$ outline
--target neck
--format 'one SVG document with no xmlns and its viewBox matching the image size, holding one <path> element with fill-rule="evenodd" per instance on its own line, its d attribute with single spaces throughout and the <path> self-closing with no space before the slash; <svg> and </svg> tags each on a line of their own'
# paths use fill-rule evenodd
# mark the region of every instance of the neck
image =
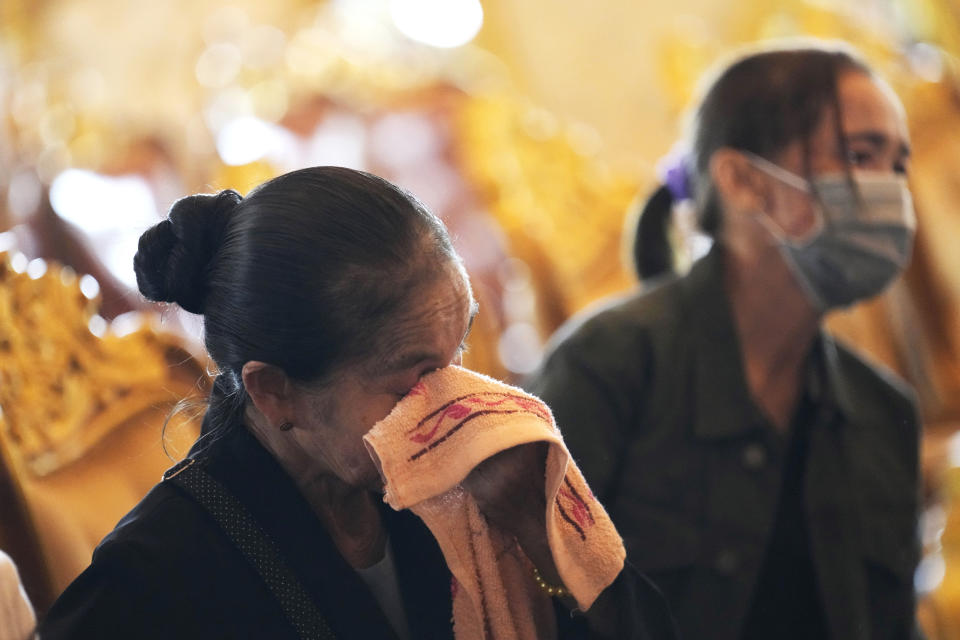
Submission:
<svg viewBox="0 0 960 640">
<path fill-rule="evenodd" d="M 298 444 L 292 433 L 271 429 L 255 410 L 248 410 L 246 421 L 247 427 L 294 481 L 301 493 L 323 524 L 338 550 L 351 566 L 358 568 L 371 566 L 383 558 L 386 538 L 375 496 L 366 489 L 348 484 L 327 468 L 314 456 L 309 456 Z"/>
<path fill-rule="evenodd" d="M 363 568 L 371 566 L 383 558 L 387 538 L 377 503 L 377 497 L 365 489 L 353 487 L 344 483 L 335 476 L 327 474 L 314 477 L 299 487 L 324 525 L 342 556 L 355 568 Z"/>
<path fill-rule="evenodd" d="M 754 400 L 778 429 L 784 430 L 788 427 L 802 387 L 805 360 L 819 329 L 821 316 L 809 301 L 774 247 L 758 255 L 744 256 L 728 252 L 725 259 L 724 286 L 729 299 L 749 387 Z"/>
</svg>

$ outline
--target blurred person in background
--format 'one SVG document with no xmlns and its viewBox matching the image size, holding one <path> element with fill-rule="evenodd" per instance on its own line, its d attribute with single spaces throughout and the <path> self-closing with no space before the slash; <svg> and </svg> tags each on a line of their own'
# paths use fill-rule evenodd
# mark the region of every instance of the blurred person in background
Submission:
<svg viewBox="0 0 960 640">
<path fill-rule="evenodd" d="M 550 404 L 571 452 L 624 537 L 630 559 L 663 589 L 685 638 L 722 640 L 740 638 L 915 638 L 913 573 L 918 559 L 918 448 L 920 429 L 912 391 L 891 374 L 871 365 L 822 331 L 826 313 L 877 295 L 907 266 L 916 225 L 906 179 L 909 145 L 903 109 L 890 88 L 855 54 L 844 46 L 803 43 L 741 55 L 712 79 L 695 113 L 688 152 L 647 201 L 638 223 L 635 256 L 644 289 L 577 317 L 560 330 L 528 388 Z M 714 239 L 712 249 L 682 277 L 673 276 L 668 222 L 674 202 L 692 198 L 700 227 Z"/>
</svg>

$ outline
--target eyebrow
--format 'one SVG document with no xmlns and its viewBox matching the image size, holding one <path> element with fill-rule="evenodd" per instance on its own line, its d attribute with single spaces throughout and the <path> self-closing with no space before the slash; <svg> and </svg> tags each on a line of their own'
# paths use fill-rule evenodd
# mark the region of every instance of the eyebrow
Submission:
<svg viewBox="0 0 960 640">
<path fill-rule="evenodd" d="M 890 145 L 890 138 L 885 134 L 878 131 L 865 131 L 848 134 L 845 137 L 848 143 L 851 142 L 864 141 L 877 148 L 882 148 Z M 911 147 L 905 142 L 901 142 L 898 149 L 900 155 L 904 157 L 911 155 Z"/>
<path fill-rule="evenodd" d="M 387 358 L 378 369 L 380 373 L 386 374 L 404 370 L 409 368 L 423 361 L 438 357 L 436 352 L 426 351 L 425 350 L 408 352 L 396 358 Z M 468 325 L 460 344 L 459 348 L 463 348 L 465 342 L 469 335 L 479 310 L 479 306 L 475 299 L 471 298 Z"/>
</svg>

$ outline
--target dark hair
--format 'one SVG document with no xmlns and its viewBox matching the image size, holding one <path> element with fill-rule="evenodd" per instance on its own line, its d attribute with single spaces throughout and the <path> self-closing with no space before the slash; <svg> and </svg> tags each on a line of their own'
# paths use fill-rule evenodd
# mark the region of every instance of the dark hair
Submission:
<svg viewBox="0 0 960 640">
<path fill-rule="evenodd" d="M 804 47 L 763 51 L 746 55 L 728 66 L 713 80 L 695 113 L 691 138 L 692 154 L 688 167 L 693 184 L 699 224 L 704 232 L 716 238 L 721 225 L 720 207 L 709 174 L 709 163 L 714 151 L 726 147 L 748 151 L 771 160 L 788 145 L 799 140 L 804 144 L 805 163 L 809 163 L 809 139 L 827 109 L 833 110 L 838 140 L 845 151 L 840 122 L 841 114 L 836 82 L 843 72 L 852 71 L 871 74 L 869 67 L 847 48 Z M 636 231 L 633 254 L 638 276 L 646 278 L 672 271 L 668 238 L 667 230 L 673 199 L 665 185 L 654 191 L 641 210 Z"/>
<path fill-rule="evenodd" d="M 321 381 L 346 363 L 359 362 L 376 353 L 392 320 L 415 288 L 436 278 L 438 261 L 459 261 L 442 222 L 411 195 L 375 175 L 338 167 L 316 167 L 291 172 L 264 183 L 244 198 L 232 190 L 183 198 L 173 205 L 167 218 L 141 235 L 134 263 L 139 289 L 150 300 L 176 303 L 189 312 L 204 314 L 205 345 L 218 370 L 204 424 L 204 433 L 228 428 L 239 421 L 247 399 L 240 374 L 244 363 L 254 360 L 275 365 L 296 381 Z"/>
</svg>

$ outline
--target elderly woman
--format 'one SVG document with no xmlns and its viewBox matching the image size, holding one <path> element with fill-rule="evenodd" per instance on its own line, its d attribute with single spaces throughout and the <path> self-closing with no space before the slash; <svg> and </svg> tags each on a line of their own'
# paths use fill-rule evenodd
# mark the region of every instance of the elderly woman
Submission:
<svg viewBox="0 0 960 640">
<path fill-rule="evenodd" d="M 836 342 L 821 329 L 825 313 L 880 293 L 907 265 L 915 222 L 905 178 L 909 149 L 904 114 L 893 92 L 861 61 L 843 47 L 801 46 L 741 55 L 713 78 L 695 114 L 688 158 L 650 198 L 639 221 L 636 255 L 641 276 L 650 277 L 669 267 L 665 222 L 676 199 L 692 195 L 702 229 L 714 238 L 713 249 L 682 277 L 660 277 L 642 291 L 578 318 L 561 331 L 530 388 L 551 405 L 571 452 L 624 537 L 630 558 L 665 592 L 684 638 L 722 640 L 740 638 L 907 638 L 914 634 L 913 573 L 918 557 L 918 421 L 911 392 L 901 382 Z"/>
<path fill-rule="evenodd" d="M 296 171 L 267 182 L 244 199 L 232 191 L 188 197 L 173 205 L 168 218 L 143 234 L 135 261 L 140 291 L 151 300 L 171 302 L 204 317 L 206 347 L 219 368 L 200 436 L 186 460 L 174 467 L 97 548 L 91 565 L 62 595 L 40 627 L 41 637 L 205 638 L 228 637 L 451 638 L 451 577 L 436 542 L 415 515 L 383 507 L 381 477 L 361 439 L 430 371 L 457 363 L 476 308 L 465 272 L 441 222 L 410 195 L 371 174 L 325 166 Z M 545 579 L 557 580 L 537 507 L 510 501 L 519 489 L 503 479 L 543 486 L 543 465 L 534 446 L 522 446 L 494 458 L 463 484 L 491 515 L 512 528 Z M 559 637 L 661 637 L 672 629 L 657 592 L 627 567 L 583 616 L 572 617 L 562 601 L 555 602 Z M 182 483 L 189 469 L 204 470 L 200 484 Z"/>
</svg>

